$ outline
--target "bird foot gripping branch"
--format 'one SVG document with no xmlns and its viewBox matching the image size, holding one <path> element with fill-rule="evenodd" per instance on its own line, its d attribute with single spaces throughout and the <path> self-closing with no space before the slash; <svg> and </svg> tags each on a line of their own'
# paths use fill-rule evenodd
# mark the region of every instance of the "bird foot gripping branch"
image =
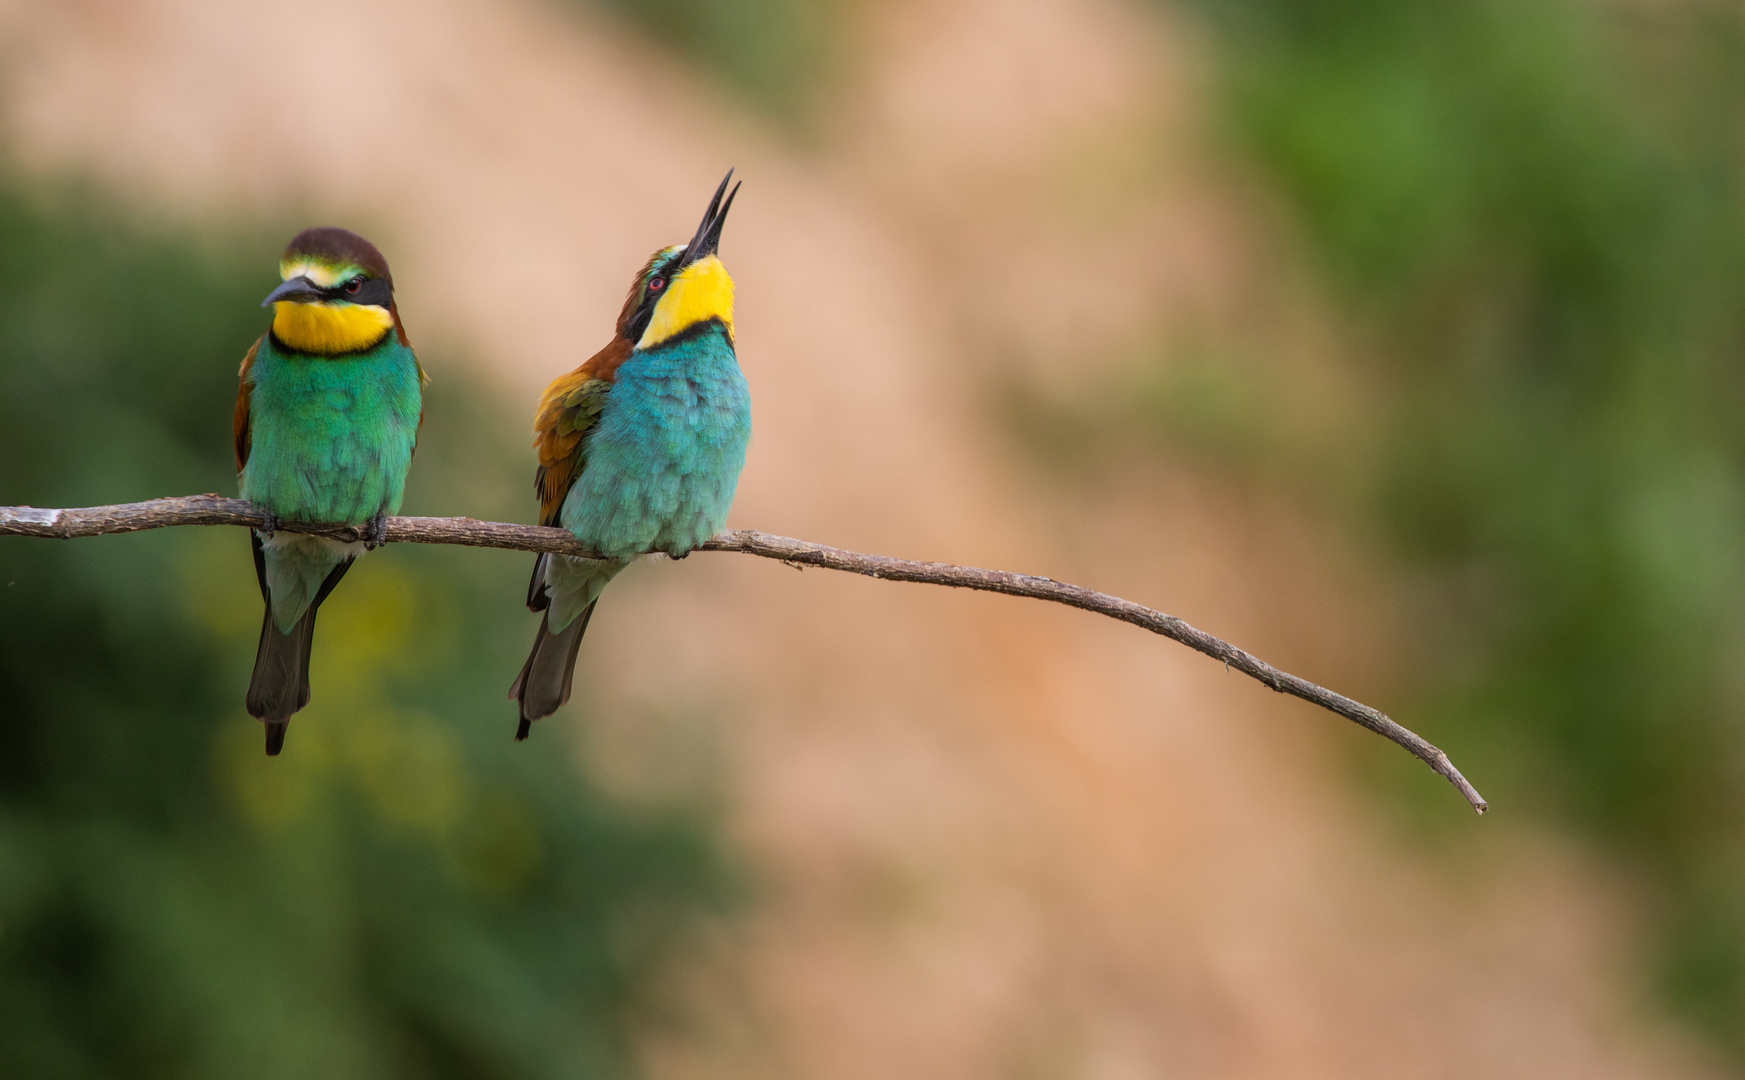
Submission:
<svg viewBox="0 0 1745 1080">
<path fill-rule="evenodd" d="M 367 550 L 372 551 L 385 545 L 388 541 L 388 518 L 385 511 L 378 511 L 363 528 L 360 533 L 361 538 Z"/>
</svg>

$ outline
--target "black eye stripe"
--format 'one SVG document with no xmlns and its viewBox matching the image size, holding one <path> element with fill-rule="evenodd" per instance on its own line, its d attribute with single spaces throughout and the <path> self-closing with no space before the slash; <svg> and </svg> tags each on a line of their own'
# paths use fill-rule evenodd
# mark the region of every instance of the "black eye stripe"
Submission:
<svg viewBox="0 0 1745 1080">
<path fill-rule="evenodd" d="M 651 320 L 655 304 L 664 293 L 664 286 L 671 283 L 667 273 L 668 266 L 664 266 L 649 276 L 644 286 L 642 300 L 635 315 L 628 326 L 633 341 L 639 339 L 646 329 Z M 661 282 L 660 286 L 656 288 L 655 282 Z"/>
<path fill-rule="evenodd" d="M 387 307 L 392 300 L 392 288 L 385 279 L 365 277 L 357 292 L 351 292 L 348 287 L 355 279 L 321 290 L 324 299 L 344 301 L 358 305 Z"/>
</svg>

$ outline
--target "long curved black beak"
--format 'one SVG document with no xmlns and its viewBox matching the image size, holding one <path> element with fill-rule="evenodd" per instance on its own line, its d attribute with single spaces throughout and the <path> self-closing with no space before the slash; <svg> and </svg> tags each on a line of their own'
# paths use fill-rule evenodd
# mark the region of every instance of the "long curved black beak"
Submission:
<svg viewBox="0 0 1745 1080">
<path fill-rule="evenodd" d="M 717 252 L 724 223 L 740 185 L 736 183 L 723 203 L 723 194 L 727 192 L 727 186 L 735 171 L 731 167 L 718 187 L 699 226 L 680 263 L 680 268 Z"/>
<path fill-rule="evenodd" d="M 318 301 L 324 299 L 324 295 L 316 285 L 306 277 L 298 276 L 285 281 L 272 291 L 262 302 L 262 307 L 270 307 L 276 303 L 283 301 L 305 303 Z"/>
</svg>

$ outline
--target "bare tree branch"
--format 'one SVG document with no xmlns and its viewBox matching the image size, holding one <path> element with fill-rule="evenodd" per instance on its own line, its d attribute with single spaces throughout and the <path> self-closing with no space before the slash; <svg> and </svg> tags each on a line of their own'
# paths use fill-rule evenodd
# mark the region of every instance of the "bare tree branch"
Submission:
<svg viewBox="0 0 1745 1080">
<path fill-rule="evenodd" d="M 722 532 L 699 550 L 743 553 L 801 566 L 813 566 L 883 579 L 973 589 L 1056 602 L 1134 624 L 1207 655 L 1281 693 L 1293 695 L 1346 718 L 1402 746 L 1452 783 L 1481 815 L 1489 806 L 1441 750 L 1379 711 L 1273 667 L 1246 652 L 1175 617 L 1110 595 L 1045 578 L 1009 572 L 864 554 L 750 530 Z M 66 539 L 185 525 L 264 526 L 264 513 L 251 503 L 210 494 L 77 509 L 0 508 L 0 534 Z M 456 518 L 394 517 L 387 520 L 387 542 L 459 545 L 585 556 L 594 555 L 564 529 Z M 360 539 L 359 530 L 351 526 L 286 521 L 279 529 L 352 541 Z"/>
</svg>

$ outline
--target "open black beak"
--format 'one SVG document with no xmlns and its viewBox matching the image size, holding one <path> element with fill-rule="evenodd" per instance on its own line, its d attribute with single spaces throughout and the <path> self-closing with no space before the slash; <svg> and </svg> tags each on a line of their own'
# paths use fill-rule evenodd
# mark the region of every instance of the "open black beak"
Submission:
<svg viewBox="0 0 1745 1080">
<path fill-rule="evenodd" d="M 723 197 L 734 170 L 730 168 L 718 187 L 701 222 L 680 263 L 680 268 L 717 252 L 723 225 L 740 185 L 735 184 L 732 192 L 727 194 L 723 203 Z"/>
<path fill-rule="evenodd" d="M 270 307 L 276 303 L 283 301 L 305 303 L 319 301 L 325 298 L 321 290 L 305 276 L 298 276 L 285 281 L 272 291 L 262 302 L 262 307 Z"/>
</svg>

